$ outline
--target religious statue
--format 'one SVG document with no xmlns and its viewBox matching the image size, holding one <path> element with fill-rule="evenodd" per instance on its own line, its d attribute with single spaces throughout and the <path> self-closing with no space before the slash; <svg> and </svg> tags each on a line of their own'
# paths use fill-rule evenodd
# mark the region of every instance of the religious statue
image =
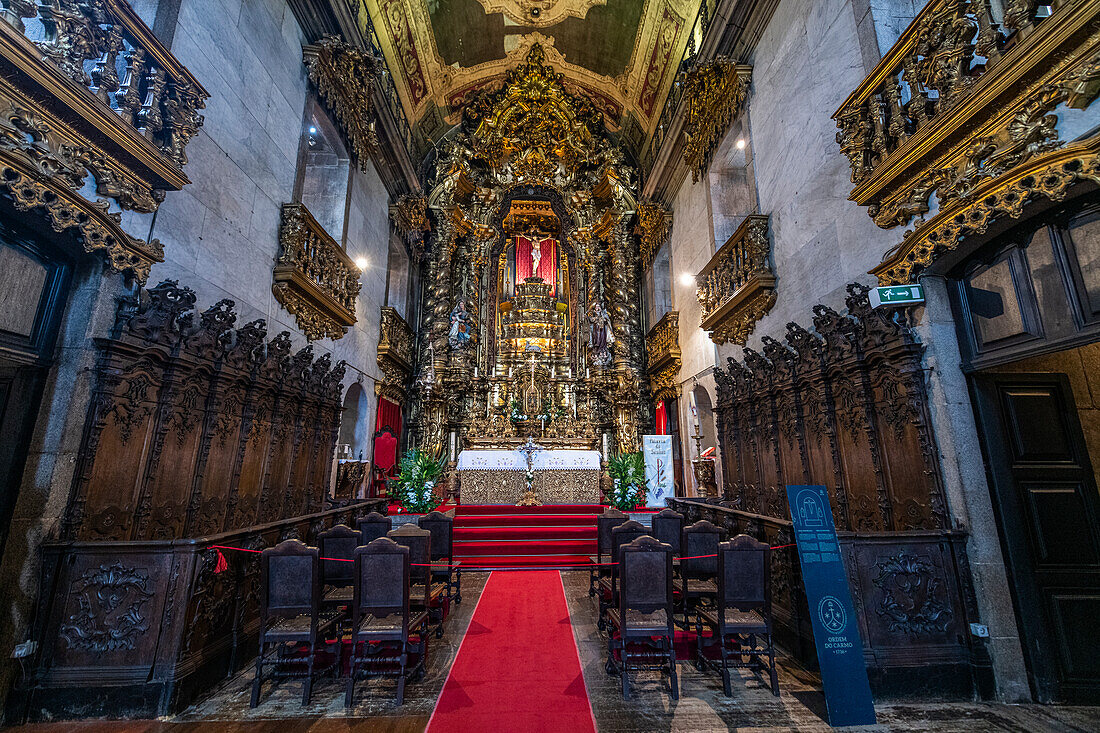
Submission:
<svg viewBox="0 0 1100 733">
<path fill-rule="evenodd" d="M 459 299 L 456 304 L 455 308 L 450 312 L 450 328 L 448 336 L 448 343 L 453 350 L 458 350 L 464 348 L 468 343 L 470 339 L 469 327 L 470 323 L 470 315 L 463 300 Z"/>
<path fill-rule="evenodd" d="M 537 235 L 531 238 L 531 248 L 530 252 L 532 265 L 531 272 L 532 277 L 537 277 L 542 254 L 541 251 L 541 242 Z"/>
<path fill-rule="evenodd" d="M 597 301 L 591 307 L 588 314 L 588 319 L 590 324 L 588 345 L 591 361 L 594 365 L 603 366 L 610 364 L 612 359 L 611 346 L 614 342 L 614 336 L 609 315 L 604 309 L 601 303 Z"/>
</svg>

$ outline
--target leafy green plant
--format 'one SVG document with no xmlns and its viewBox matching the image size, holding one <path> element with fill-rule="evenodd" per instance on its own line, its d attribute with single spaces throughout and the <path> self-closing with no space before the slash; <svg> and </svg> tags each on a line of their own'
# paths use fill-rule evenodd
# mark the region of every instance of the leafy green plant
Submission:
<svg viewBox="0 0 1100 733">
<path fill-rule="evenodd" d="M 441 502 L 434 494 L 435 485 L 443 471 L 444 459 L 436 457 L 418 449 L 410 449 L 401 458 L 397 478 L 397 500 L 405 510 L 411 513 L 426 513 L 436 508 Z"/>
<path fill-rule="evenodd" d="M 608 473 L 612 479 L 613 485 L 607 497 L 611 504 L 621 510 L 629 510 L 645 501 L 647 482 L 645 475 L 644 457 L 640 451 L 631 453 L 618 453 L 611 456 L 608 462 Z"/>
</svg>

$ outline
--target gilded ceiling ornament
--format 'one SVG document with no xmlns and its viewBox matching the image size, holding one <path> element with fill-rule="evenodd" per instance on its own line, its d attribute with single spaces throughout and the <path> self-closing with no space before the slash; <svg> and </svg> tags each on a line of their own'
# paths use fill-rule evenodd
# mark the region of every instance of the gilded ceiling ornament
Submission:
<svg viewBox="0 0 1100 733">
<path fill-rule="evenodd" d="M 332 112 L 346 135 L 360 168 L 367 172 L 370 158 L 377 150 L 378 142 L 375 128 L 372 98 L 375 78 L 380 72 L 380 62 L 375 57 L 335 36 L 325 36 L 319 43 L 303 47 L 303 58 L 309 77 L 327 108 Z"/>
<path fill-rule="evenodd" d="M 274 269 L 272 291 L 277 301 L 296 316 L 299 327 L 310 341 L 327 337 L 335 340 L 343 337 L 349 327 L 356 322 L 356 300 L 361 287 L 359 270 L 345 252 L 314 218 L 303 204 L 283 204 L 281 225 L 279 237 L 281 252 Z"/>
<path fill-rule="evenodd" d="M 486 14 L 502 13 L 520 26 L 541 28 L 556 25 L 567 17 L 584 19 L 592 7 L 606 5 L 608 0 L 478 0 L 485 9 Z"/>
<path fill-rule="evenodd" d="M 734 63 L 722 56 L 713 61 L 694 65 L 683 74 L 683 98 L 686 109 L 684 120 L 685 142 L 683 150 L 683 158 L 686 165 L 693 171 L 693 181 L 697 182 L 709 164 L 712 154 L 726 134 L 732 120 L 742 110 L 751 76 L 751 67 Z"/>
<path fill-rule="evenodd" d="M 672 223 L 672 213 L 668 208 L 657 202 L 643 201 L 638 203 L 637 212 L 638 222 L 635 232 L 639 236 L 640 246 L 640 253 L 643 269 L 648 269 L 658 251 L 668 240 L 671 233 Z"/>
<path fill-rule="evenodd" d="M 1095 154 L 1090 144 L 1068 144 L 1060 129 L 1068 115 L 1057 110 L 1089 108 L 1100 90 L 1100 6 L 1084 2 L 1060 3 L 1042 16 L 1036 3 L 1014 2 L 1005 8 L 1003 24 L 996 23 L 985 0 L 936 0 L 922 12 L 878 65 L 834 114 L 838 127 L 837 140 L 851 167 L 854 186 L 850 198 L 867 208 L 875 223 L 886 229 L 916 221 L 914 228 L 873 272 L 884 282 L 905 282 L 969 234 L 984 232 L 990 223 L 1003 216 L 1018 217 L 1023 204 L 1039 196 L 1059 200 L 1075 180 L 1095 180 Z M 926 221 L 922 218 L 934 209 L 936 214 Z"/>
</svg>

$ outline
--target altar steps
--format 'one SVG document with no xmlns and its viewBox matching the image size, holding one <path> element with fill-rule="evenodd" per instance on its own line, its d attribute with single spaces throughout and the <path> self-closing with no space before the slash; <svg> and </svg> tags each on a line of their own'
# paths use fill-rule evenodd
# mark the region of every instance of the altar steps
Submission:
<svg viewBox="0 0 1100 733">
<path fill-rule="evenodd" d="M 520 507 L 504 505 L 460 505 L 456 510 L 454 526 L 454 556 L 467 567 L 485 567 L 497 569 L 538 567 L 557 568 L 573 568 L 585 566 L 596 547 L 596 518 L 606 507 L 598 505 L 551 505 Z"/>
</svg>

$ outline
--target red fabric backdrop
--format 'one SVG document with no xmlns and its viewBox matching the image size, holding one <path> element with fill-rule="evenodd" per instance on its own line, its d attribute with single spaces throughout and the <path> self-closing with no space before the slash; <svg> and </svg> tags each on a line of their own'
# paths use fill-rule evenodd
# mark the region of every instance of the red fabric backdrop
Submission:
<svg viewBox="0 0 1100 733">
<path fill-rule="evenodd" d="M 374 466 L 386 472 L 396 464 L 397 445 L 401 432 L 402 424 L 401 405 L 380 397 L 376 422 L 376 432 L 381 431 L 387 428 L 392 429 L 392 434 L 387 432 L 377 436 L 374 445 Z"/>
<path fill-rule="evenodd" d="M 537 272 L 532 275 L 532 260 L 531 256 L 532 240 L 522 236 L 516 236 L 516 284 L 521 283 L 528 277 L 536 276 L 551 284 L 551 294 L 556 294 L 556 271 L 557 263 L 556 240 L 552 238 L 547 238 L 540 240 L 541 257 Z"/>
<path fill-rule="evenodd" d="M 668 424 L 666 408 L 666 404 L 663 400 L 658 403 L 656 410 L 656 434 L 660 435 L 664 435 L 668 434 Z"/>
</svg>

